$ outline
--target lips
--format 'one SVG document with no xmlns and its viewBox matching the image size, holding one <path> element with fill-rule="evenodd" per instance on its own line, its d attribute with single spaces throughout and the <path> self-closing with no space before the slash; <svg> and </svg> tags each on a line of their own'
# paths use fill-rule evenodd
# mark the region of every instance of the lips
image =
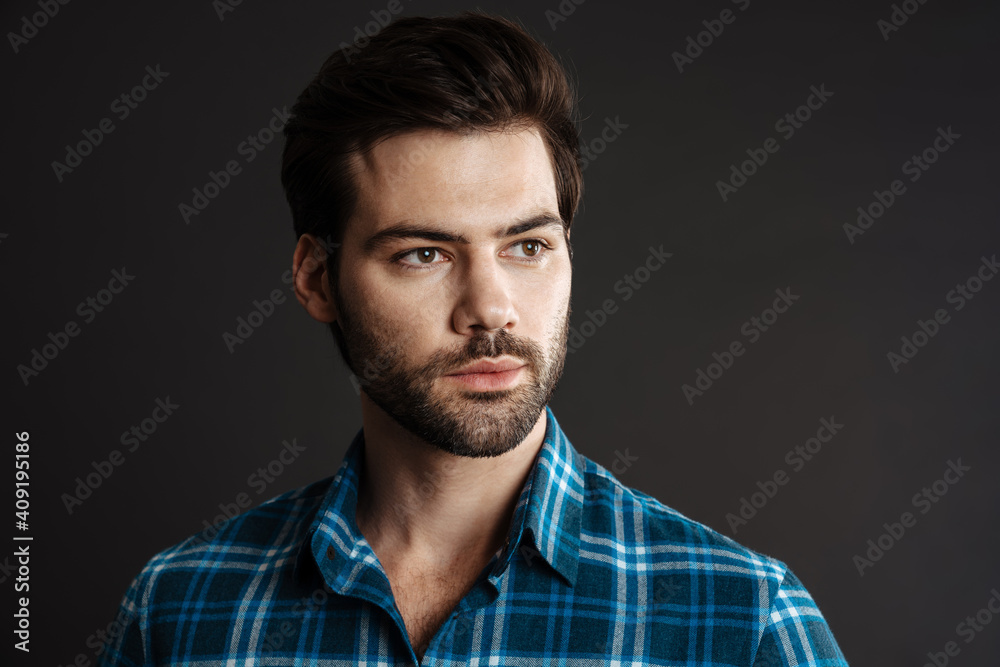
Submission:
<svg viewBox="0 0 1000 667">
<path fill-rule="evenodd" d="M 458 371 L 447 374 L 450 375 L 462 375 L 492 373 L 499 373 L 516 369 L 523 367 L 525 364 L 521 362 L 508 360 L 495 362 L 491 361 L 481 360 Z"/>
<path fill-rule="evenodd" d="M 482 360 L 467 366 L 457 372 L 445 376 L 448 382 L 457 384 L 465 389 L 475 392 L 504 392 L 513 388 L 522 378 L 526 364 L 509 359 L 500 361 Z"/>
</svg>

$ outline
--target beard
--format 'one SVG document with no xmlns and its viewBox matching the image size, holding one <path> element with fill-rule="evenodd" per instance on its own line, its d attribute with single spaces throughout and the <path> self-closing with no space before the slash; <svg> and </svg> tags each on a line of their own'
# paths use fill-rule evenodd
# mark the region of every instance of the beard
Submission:
<svg viewBox="0 0 1000 667">
<path fill-rule="evenodd" d="M 403 337 L 377 322 L 357 322 L 334 289 L 339 325 L 343 338 L 342 352 L 346 348 L 345 361 L 370 399 L 405 429 L 430 444 L 452 455 L 475 458 L 499 456 L 516 448 L 534 428 L 542 411 L 551 398 L 562 375 L 567 351 L 570 317 L 568 302 L 565 315 L 549 333 L 551 344 L 548 354 L 535 342 L 502 329 L 492 332 L 481 329 L 462 347 L 436 351 L 426 363 L 414 366 L 408 362 Z M 448 386 L 441 388 L 438 379 L 478 360 L 495 358 L 508 355 L 524 363 L 519 382 L 514 387 L 491 391 L 463 390 L 445 380 Z"/>
</svg>

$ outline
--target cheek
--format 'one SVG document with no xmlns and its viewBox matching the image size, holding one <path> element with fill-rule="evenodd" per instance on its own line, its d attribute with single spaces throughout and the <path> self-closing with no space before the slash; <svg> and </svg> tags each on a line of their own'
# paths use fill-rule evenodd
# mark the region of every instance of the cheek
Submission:
<svg viewBox="0 0 1000 667">
<path fill-rule="evenodd" d="M 519 328 L 525 335 L 529 335 L 545 345 L 554 335 L 564 324 L 568 313 L 570 292 L 568 284 L 564 284 L 560 281 L 547 280 L 544 284 L 527 286 L 525 290 L 519 290 L 516 302 L 520 320 Z"/>
<path fill-rule="evenodd" d="M 518 291 L 515 301 L 520 318 L 522 322 L 546 322 L 555 317 L 562 309 L 562 300 L 557 290 L 553 290 L 551 284 L 545 284 Z"/>
<path fill-rule="evenodd" d="M 572 276 L 571 272 L 567 269 L 553 272 L 536 283 L 531 285 L 531 292 L 537 300 L 539 307 L 544 307 L 549 314 L 561 313 L 565 310 L 570 297 Z"/>
<path fill-rule="evenodd" d="M 406 285 L 395 284 L 359 273 L 352 282 L 352 310 L 360 326 L 376 331 L 378 335 L 391 340 L 394 345 L 402 346 L 415 352 L 423 346 L 421 342 L 447 323 L 446 297 L 439 288 L 405 289 Z"/>
</svg>

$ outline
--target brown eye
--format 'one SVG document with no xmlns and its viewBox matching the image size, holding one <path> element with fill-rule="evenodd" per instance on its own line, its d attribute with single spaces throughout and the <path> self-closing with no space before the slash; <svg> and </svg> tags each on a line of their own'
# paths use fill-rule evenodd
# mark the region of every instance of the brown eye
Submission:
<svg viewBox="0 0 1000 667">
<path fill-rule="evenodd" d="M 541 261 L 544 256 L 545 249 L 549 249 L 549 246 L 539 239 L 528 239 L 515 243 L 513 248 L 521 247 L 523 254 L 515 254 L 514 257 L 519 257 L 524 261 Z"/>
<path fill-rule="evenodd" d="M 400 255 L 391 261 L 405 269 L 416 270 L 427 270 L 438 264 L 443 263 L 435 260 L 440 255 L 442 259 L 446 259 L 438 248 L 432 247 L 426 247 L 410 250 Z M 417 261 L 408 261 L 415 257 Z"/>
</svg>

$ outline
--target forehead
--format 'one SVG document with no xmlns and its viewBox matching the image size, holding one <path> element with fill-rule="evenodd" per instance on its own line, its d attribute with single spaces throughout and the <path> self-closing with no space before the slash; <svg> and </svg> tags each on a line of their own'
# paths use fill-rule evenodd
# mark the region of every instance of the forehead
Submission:
<svg viewBox="0 0 1000 667">
<path fill-rule="evenodd" d="M 448 222 L 453 228 L 489 228 L 523 216 L 526 212 L 544 210 L 558 213 L 558 202 L 551 156 L 537 129 L 533 127 L 506 132 L 491 132 L 465 135 L 439 130 L 420 130 L 393 137 L 378 144 L 367 154 L 357 159 L 356 177 L 359 190 L 358 232 L 370 232 L 404 219 Z"/>
</svg>

